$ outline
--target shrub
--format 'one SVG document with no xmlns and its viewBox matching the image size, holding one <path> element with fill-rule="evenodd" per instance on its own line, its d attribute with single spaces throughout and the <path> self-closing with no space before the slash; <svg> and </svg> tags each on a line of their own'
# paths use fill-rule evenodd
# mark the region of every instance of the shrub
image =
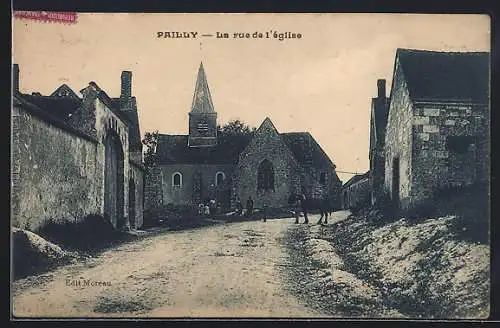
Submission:
<svg viewBox="0 0 500 328">
<path fill-rule="evenodd" d="M 112 245 L 118 242 L 129 240 L 133 237 L 122 231 L 116 230 L 113 226 L 110 221 L 99 215 L 90 215 L 79 221 L 59 221 L 51 220 L 46 224 L 35 231 L 40 236 L 56 244 L 62 245 L 69 249 L 79 250 L 86 252 L 93 252 Z"/>
</svg>

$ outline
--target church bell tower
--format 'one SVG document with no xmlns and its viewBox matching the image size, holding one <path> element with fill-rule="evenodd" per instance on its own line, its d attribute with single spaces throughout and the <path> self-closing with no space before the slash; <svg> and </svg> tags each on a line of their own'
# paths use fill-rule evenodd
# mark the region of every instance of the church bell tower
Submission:
<svg viewBox="0 0 500 328">
<path fill-rule="evenodd" d="M 215 112 L 203 65 L 201 62 L 198 72 L 191 110 L 189 114 L 189 131 L 188 146 L 193 147 L 207 147 L 217 145 L 217 113 Z"/>
</svg>

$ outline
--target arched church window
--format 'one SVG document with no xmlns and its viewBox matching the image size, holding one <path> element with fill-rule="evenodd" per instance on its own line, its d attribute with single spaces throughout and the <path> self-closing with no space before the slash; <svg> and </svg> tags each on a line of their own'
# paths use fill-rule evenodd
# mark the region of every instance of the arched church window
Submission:
<svg viewBox="0 0 500 328">
<path fill-rule="evenodd" d="M 225 174 L 222 172 L 217 172 L 216 175 L 216 186 L 222 185 L 225 179 Z"/>
<path fill-rule="evenodd" d="M 274 190 L 274 169 L 273 165 L 270 161 L 266 159 L 266 160 L 262 161 L 259 166 L 258 169 L 258 190 Z"/>
<path fill-rule="evenodd" d="M 172 185 L 175 187 L 181 187 L 182 185 L 182 174 L 179 172 L 174 172 L 172 176 Z"/>
</svg>

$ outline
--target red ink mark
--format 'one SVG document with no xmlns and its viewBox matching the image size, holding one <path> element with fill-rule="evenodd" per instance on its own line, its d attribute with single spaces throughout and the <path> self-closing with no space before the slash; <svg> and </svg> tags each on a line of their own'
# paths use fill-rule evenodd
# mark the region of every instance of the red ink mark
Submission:
<svg viewBox="0 0 500 328">
<path fill-rule="evenodd" d="M 58 22 L 68 24 L 73 24 L 77 22 L 77 12 L 60 12 L 38 11 L 14 11 L 14 17 L 24 19 L 30 19 L 39 21 L 44 22 Z"/>
</svg>

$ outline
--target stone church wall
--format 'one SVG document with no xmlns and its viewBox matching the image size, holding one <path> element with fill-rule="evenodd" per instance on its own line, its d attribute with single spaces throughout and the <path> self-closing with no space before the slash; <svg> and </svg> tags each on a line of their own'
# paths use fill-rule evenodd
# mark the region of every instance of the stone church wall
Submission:
<svg viewBox="0 0 500 328">
<path fill-rule="evenodd" d="M 217 190 L 230 192 L 231 188 L 231 180 L 234 169 L 234 165 L 221 164 L 217 165 L 213 164 L 177 164 L 173 165 L 162 165 L 160 169 L 161 171 L 162 200 L 163 204 L 174 204 L 191 205 L 198 206 L 197 201 L 202 201 L 208 198 L 217 198 Z M 201 195 L 195 195 L 195 173 L 199 173 L 201 177 Z M 216 176 L 217 172 L 222 172 L 225 176 L 225 184 L 216 188 Z M 182 176 L 182 182 L 180 187 L 173 185 L 173 174 L 179 172 Z"/>
<path fill-rule="evenodd" d="M 254 199 L 254 207 L 261 208 L 265 205 L 271 207 L 284 207 L 288 206 L 288 199 L 291 193 L 300 191 L 302 170 L 285 144 L 275 130 L 270 127 L 264 127 L 261 131 L 257 131 L 257 135 L 252 140 L 246 149 L 240 156 L 238 167 L 238 178 L 236 182 L 235 189 L 240 198 L 244 201 L 250 196 Z M 266 191 L 261 191 L 257 190 L 258 168 L 260 164 L 265 158 L 273 164 L 274 170 L 274 190 Z"/>
<path fill-rule="evenodd" d="M 102 185 L 100 175 L 102 168 L 97 160 L 98 154 L 98 144 L 53 124 L 22 108 L 14 107 L 12 119 L 13 126 L 12 141 L 12 224 L 17 227 L 29 229 L 35 229 L 41 226 L 49 219 L 74 221 L 91 214 L 100 214 L 102 205 Z"/>
</svg>

